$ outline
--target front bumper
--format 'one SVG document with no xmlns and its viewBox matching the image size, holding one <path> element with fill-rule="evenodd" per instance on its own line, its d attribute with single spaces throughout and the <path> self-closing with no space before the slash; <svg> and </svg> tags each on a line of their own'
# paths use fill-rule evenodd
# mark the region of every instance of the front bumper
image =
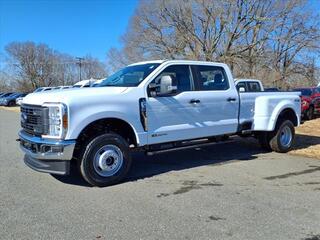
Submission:
<svg viewBox="0 0 320 240">
<path fill-rule="evenodd" d="M 72 159 L 73 153 L 75 146 L 75 140 L 54 140 L 44 139 L 40 137 L 32 136 L 21 130 L 19 133 L 20 148 L 25 154 L 24 160 L 26 164 L 33 169 L 42 172 L 64 175 L 69 174 L 70 168 L 70 160 Z"/>
</svg>

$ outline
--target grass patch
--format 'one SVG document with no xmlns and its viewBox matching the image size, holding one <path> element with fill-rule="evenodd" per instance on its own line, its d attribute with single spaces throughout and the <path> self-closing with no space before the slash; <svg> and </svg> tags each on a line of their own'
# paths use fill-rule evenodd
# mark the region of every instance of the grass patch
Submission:
<svg viewBox="0 0 320 240">
<path fill-rule="evenodd" d="M 0 109 L 3 110 L 11 111 L 16 112 L 20 112 L 20 106 L 11 107 L 1 106 L 0 105 Z"/>
</svg>

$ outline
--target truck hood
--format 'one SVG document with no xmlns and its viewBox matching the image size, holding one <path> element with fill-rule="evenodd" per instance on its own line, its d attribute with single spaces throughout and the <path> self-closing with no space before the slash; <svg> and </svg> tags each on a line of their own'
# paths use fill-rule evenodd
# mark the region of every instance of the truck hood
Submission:
<svg viewBox="0 0 320 240">
<path fill-rule="evenodd" d="M 39 105 L 50 102 L 53 103 L 62 103 L 69 104 L 76 101 L 80 98 L 88 98 L 88 100 L 91 98 L 98 98 L 99 96 L 103 97 L 120 94 L 126 91 L 128 87 L 95 87 L 91 88 L 79 88 L 58 90 L 54 90 L 43 92 L 29 94 L 23 98 L 23 104 Z"/>
</svg>

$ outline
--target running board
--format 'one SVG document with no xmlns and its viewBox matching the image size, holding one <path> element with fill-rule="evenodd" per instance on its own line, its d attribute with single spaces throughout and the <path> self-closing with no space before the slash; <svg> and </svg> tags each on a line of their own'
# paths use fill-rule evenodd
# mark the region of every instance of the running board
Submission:
<svg viewBox="0 0 320 240">
<path fill-rule="evenodd" d="M 216 142 L 208 142 L 197 144 L 193 144 L 184 146 L 180 146 L 171 148 L 158 150 L 152 151 L 148 151 L 145 153 L 149 156 L 155 155 L 158 154 L 170 152 L 175 151 L 190 149 L 195 148 L 203 147 L 220 144 L 225 143 L 230 143 L 235 141 L 232 139 L 229 140 L 225 140 Z"/>
</svg>

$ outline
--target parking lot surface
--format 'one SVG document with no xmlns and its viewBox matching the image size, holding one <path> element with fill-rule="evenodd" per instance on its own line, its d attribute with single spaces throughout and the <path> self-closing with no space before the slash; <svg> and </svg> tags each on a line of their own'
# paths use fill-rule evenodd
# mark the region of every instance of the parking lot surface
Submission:
<svg viewBox="0 0 320 240">
<path fill-rule="evenodd" d="M 124 183 L 104 188 L 93 188 L 77 177 L 55 177 L 51 175 L 36 172 L 25 166 L 22 160 L 23 156 L 15 140 L 19 129 L 19 113 L 0 110 L 0 235 L 0 239 L 215 239 L 294 239 L 315 240 L 320 239 L 320 160 L 284 154 L 262 152 L 255 140 L 237 139 L 230 143 L 222 143 L 209 147 L 188 150 L 147 157 L 142 154 L 135 155 L 132 170 Z"/>
</svg>

